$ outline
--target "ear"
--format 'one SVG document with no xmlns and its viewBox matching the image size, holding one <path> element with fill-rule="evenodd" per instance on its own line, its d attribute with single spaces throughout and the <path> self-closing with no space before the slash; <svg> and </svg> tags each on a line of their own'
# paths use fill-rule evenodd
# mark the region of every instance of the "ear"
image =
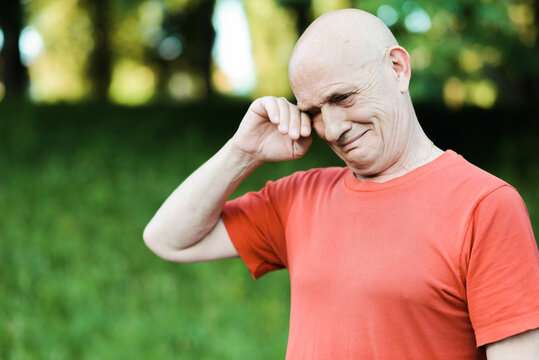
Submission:
<svg viewBox="0 0 539 360">
<path fill-rule="evenodd" d="M 388 57 L 391 64 L 392 70 L 398 83 L 399 89 L 402 94 L 408 92 L 409 83 L 411 75 L 410 57 L 407 51 L 403 48 L 399 46 L 393 46 L 387 50 Z"/>
</svg>

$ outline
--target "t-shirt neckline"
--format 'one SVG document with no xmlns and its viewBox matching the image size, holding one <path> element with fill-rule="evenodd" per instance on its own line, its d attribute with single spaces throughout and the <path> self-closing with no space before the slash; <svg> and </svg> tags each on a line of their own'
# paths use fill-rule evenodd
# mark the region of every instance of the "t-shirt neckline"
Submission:
<svg viewBox="0 0 539 360">
<path fill-rule="evenodd" d="M 355 177 L 354 172 L 348 168 L 344 179 L 344 183 L 347 188 L 353 191 L 363 191 L 365 192 L 386 190 L 403 184 L 413 180 L 441 166 L 450 159 L 459 155 L 451 150 L 446 150 L 445 152 L 435 159 L 401 176 L 384 182 L 376 182 L 368 180 L 361 180 Z"/>
</svg>

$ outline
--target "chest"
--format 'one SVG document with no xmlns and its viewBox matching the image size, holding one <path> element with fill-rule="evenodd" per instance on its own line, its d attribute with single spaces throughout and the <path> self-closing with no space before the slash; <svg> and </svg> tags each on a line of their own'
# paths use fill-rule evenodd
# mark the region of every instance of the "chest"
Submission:
<svg viewBox="0 0 539 360">
<path fill-rule="evenodd" d="M 459 306 L 465 306 L 465 292 L 460 266 L 461 242 L 461 225 L 454 221 L 450 214 L 446 214 L 444 208 L 437 208 L 434 202 L 428 209 L 404 202 L 398 206 L 385 206 L 380 202 L 356 202 L 337 198 L 337 201 L 328 202 L 323 206 L 291 212 L 291 221 L 302 221 L 302 227 L 287 227 L 287 247 L 290 273 L 293 292 L 324 303 L 344 300 L 354 302 L 358 300 L 375 303 L 393 301 L 405 304 L 427 306 L 440 300 L 453 302 Z"/>
</svg>

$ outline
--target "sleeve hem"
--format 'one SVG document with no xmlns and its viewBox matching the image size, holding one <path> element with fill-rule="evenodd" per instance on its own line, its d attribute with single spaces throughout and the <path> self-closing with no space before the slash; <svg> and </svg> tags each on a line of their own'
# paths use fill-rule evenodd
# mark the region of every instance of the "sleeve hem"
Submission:
<svg viewBox="0 0 539 360">
<path fill-rule="evenodd" d="M 232 244 L 247 267 L 253 279 L 256 279 L 263 275 L 260 270 L 262 263 L 256 257 L 252 255 L 252 249 L 248 242 L 244 240 L 244 235 L 240 225 L 234 221 L 232 217 L 230 217 L 227 211 L 223 211 L 221 215 L 224 225 Z"/>
</svg>

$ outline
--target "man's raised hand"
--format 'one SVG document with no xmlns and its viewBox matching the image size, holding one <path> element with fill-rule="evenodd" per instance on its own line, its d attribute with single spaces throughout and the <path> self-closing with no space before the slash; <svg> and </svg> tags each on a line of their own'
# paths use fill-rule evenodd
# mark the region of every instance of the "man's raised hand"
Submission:
<svg viewBox="0 0 539 360">
<path fill-rule="evenodd" d="M 299 111 L 296 105 L 290 103 L 284 98 L 266 96 L 255 100 L 249 108 L 231 142 L 236 149 L 252 157 L 253 161 L 260 163 L 271 161 L 283 161 L 301 158 L 306 153 L 312 142 L 311 133 L 311 121 L 308 115 Z"/>
</svg>

